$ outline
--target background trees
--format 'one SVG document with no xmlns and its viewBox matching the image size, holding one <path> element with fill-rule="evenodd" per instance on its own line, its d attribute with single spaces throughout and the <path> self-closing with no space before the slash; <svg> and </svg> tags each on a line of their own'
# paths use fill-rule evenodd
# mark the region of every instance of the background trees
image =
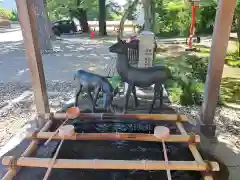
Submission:
<svg viewBox="0 0 240 180">
<path fill-rule="evenodd" d="M 96 12 L 98 8 L 98 1 L 94 0 L 66 0 L 68 1 L 62 0 L 47 0 L 48 6 L 48 10 L 51 15 L 50 14 L 51 19 L 55 20 L 60 19 L 64 17 L 76 18 L 79 22 L 81 26 L 83 32 L 89 32 L 88 21 L 87 23 L 88 17 L 86 16 L 88 16 L 87 12 L 89 11 Z"/>
<path fill-rule="evenodd" d="M 125 5 L 120 6 L 116 0 L 39 0 L 44 2 L 46 8 L 41 10 L 48 12 L 50 20 L 46 17 L 48 19 L 49 27 L 51 26 L 50 21 L 59 20 L 63 18 L 76 18 L 80 23 L 82 31 L 88 33 L 89 31 L 88 20 L 99 20 L 100 35 L 106 35 L 106 20 L 120 20 L 124 13 L 126 11 L 130 4 L 133 4 L 134 0 L 127 0 Z M 188 0 L 139 0 L 138 4 L 141 3 L 149 4 L 145 7 L 145 11 L 150 15 L 147 19 L 149 22 L 146 27 L 153 29 L 155 33 L 161 37 L 181 36 L 188 36 L 190 23 L 191 23 L 191 5 Z M 201 0 L 200 8 L 197 10 L 196 33 L 201 34 L 211 34 L 213 30 L 213 26 L 216 12 L 217 0 Z M 232 30 L 237 32 L 239 43 L 240 41 L 240 0 L 237 0 L 237 7 L 235 12 Z M 0 7 L 0 13 L 12 21 L 17 21 L 17 12 L 14 10 L 6 10 Z M 127 13 L 127 17 L 124 19 L 135 20 L 138 14 L 137 14 L 136 6 Z M 239 56 L 240 54 L 240 46 L 239 48 Z"/>
</svg>

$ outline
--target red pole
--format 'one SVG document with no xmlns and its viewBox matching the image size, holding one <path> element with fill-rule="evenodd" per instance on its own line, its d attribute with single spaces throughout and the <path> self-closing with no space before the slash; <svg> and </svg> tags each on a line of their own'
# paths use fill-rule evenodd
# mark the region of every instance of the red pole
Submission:
<svg viewBox="0 0 240 180">
<path fill-rule="evenodd" d="M 194 29 L 196 18 L 196 9 L 200 7 L 198 6 L 193 5 L 192 8 L 192 20 L 190 28 L 190 33 L 189 37 L 188 46 L 191 50 L 192 47 L 192 40 L 194 33 Z"/>
</svg>

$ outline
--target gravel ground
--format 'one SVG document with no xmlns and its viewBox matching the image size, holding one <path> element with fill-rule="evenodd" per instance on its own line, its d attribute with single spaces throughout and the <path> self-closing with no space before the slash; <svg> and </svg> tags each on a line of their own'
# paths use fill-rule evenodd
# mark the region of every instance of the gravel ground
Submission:
<svg viewBox="0 0 240 180">
<path fill-rule="evenodd" d="M 214 119 L 217 126 L 216 134 L 222 137 L 220 138 L 226 139 L 232 143 L 236 148 L 240 150 L 240 135 L 239 137 L 240 131 L 240 111 L 239 109 L 235 109 L 224 107 L 217 107 L 215 115 L 215 119 Z M 199 106 L 193 106 L 185 107 L 180 105 L 174 104 L 170 105 L 178 112 L 179 112 L 186 115 L 192 119 L 193 119 L 193 123 L 199 118 L 200 108 Z"/>
<path fill-rule="evenodd" d="M 28 128 L 28 124 L 33 120 L 36 114 L 36 109 L 33 96 L 32 88 L 30 83 L 7 83 L 5 84 L 1 83 L 0 86 L 1 92 L 0 90 L 1 104 L 2 108 L 0 108 L 0 148 L 5 145 L 8 140 L 16 134 L 22 132 Z M 47 83 L 47 87 L 51 111 L 55 111 L 61 109 L 63 103 L 72 99 L 74 94 L 75 94 L 75 90 L 74 85 L 70 83 L 65 81 L 59 82 L 61 81 L 52 81 Z"/>
</svg>

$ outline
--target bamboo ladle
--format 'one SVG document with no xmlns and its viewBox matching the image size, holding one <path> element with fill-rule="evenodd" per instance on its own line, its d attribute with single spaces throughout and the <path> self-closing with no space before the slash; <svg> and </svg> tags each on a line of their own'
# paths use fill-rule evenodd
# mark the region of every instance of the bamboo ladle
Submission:
<svg viewBox="0 0 240 180">
<path fill-rule="evenodd" d="M 66 124 L 66 123 L 69 119 L 73 119 L 78 117 L 80 114 L 80 109 L 77 107 L 70 107 L 72 108 L 68 108 L 66 114 L 66 120 L 59 126 L 57 130 L 55 130 L 55 131 L 52 135 L 44 144 L 46 146 L 51 140 L 58 132 L 61 127 L 65 124 Z"/>
<path fill-rule="evenodd" d="M 67 136 L 71 136 L 75 134 L 74 127 L 73 125 L 64 125 L 66 126 L 62 126 L 60 127 L 58 133 L 60 137 L 61 135 L 62 139 L 59 145 L 58 146 L 56 151 L 50 163 L 50 166 L 49 166 L 45 175 L 43 179 L 43 180 L 47 180 L 51 172 L 52 168 L 55 163 L 57 157 L 59 153 L 64 140 L 64 137 Z"/>
<path fill-rule="evenodd" d="M 164 155 L 165 163 L 167 171 L 167 174 L 168 180 L 172 180 L 171 175 L 171 174 L 168 163 L 168 158 L 165 144 L 164 140 L 169 137 L 170 133 L 170 132 L 169 128 L 168 128 L 164 126 L 156 126 L 154 129 L 154 136 L 162 140 L 162 143 Z"/>
</svg>

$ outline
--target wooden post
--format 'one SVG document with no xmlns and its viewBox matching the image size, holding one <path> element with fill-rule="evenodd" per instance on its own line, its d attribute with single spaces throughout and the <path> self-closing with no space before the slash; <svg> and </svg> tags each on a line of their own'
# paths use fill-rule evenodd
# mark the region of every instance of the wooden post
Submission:
<svg viewBox="0 0 240 180">
<path fill-rule="evenodd" d="M 206 79 L 205 87 L 204 100 L 202 105 L 200 121 L 200 131 L 203 135 L 208 136 L 214 136 L 216 128 L 213 121 L 215 113 L 215 111 L 219 96 L 219 92 L 223 70 L 228 43 L 233 17 L 234 11 L 236 4 L 236 0 L 218 0 L 218 6 L 216 16 L 213 36 L 211 49 L 210 60 L 208 68 L 207 81 Z"/>
<path fill-rule="evenodd" d="M 48 96 L 47 95 L 45 80 L 44 74 L 41 53 L 40 55 L 39 41 L 37 36 L 36 21 L 36 14 L 34 6 L 31 0 L 16 0 L 17 10 L 18 8 L 18 14 L 20 25 L 22 30 L 22 34 L 24 38 L 24 42 L 26 50 L 26 54 L 30 71 L 32 83 L 34 94 L 37 111 L 38 115 L 44 115 L 44 114 L 49 112 Z"/>
<path fill-rule="evenodd" d="M 145 171 L 154 170 L 166 170 L 166 166 L 165 161 L 145 160 L 115 160 L 93 159 L 57 159 L 54 164 L 52 168 L 73 169 L 95 169 L 93 170 L 100 169 L 109 169 L 117 170 L 115 169 L 124 170 L 147 170 Z M 217 162 L 204 162 L 202 165 L 195 161 L 169 161 L 169 170 L 180 170 L 201 171 L 207 171 L 210 165 L 211 171 L 219 171 L 219 166 Z M 16 164 L 17 166 L 32 167 L 48 167 L 52 158 L 39 158 L 25 157 L 21 157 L 17 159 Z M 10 165 L 12 156 L 5 156 L 2 160 L 2 165 Z"/>
</svg>

